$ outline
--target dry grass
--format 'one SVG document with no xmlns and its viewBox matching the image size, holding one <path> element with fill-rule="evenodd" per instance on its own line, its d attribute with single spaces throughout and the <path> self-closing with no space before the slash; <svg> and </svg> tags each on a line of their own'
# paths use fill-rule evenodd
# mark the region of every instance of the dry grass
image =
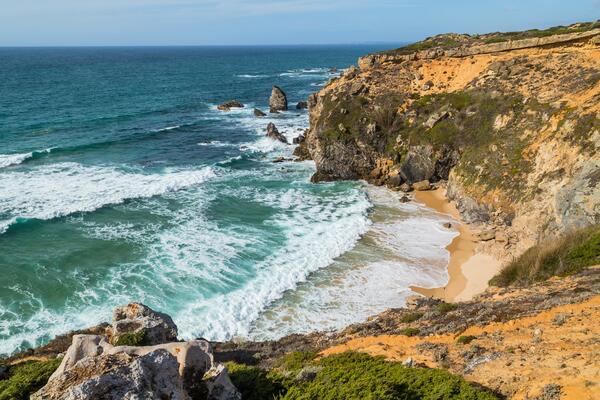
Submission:
<svg viewBox="0 0 600 400">
<path fill-rule="evenodd" d="M 558 238 L 550 238 L 531 248 L 501 271 L 498 275 L 491 280 L 490 284 L 496 286 L 525 285 L 538 281 L 542 281 L 554 276 L 567 276 L 579 272 L 585 267 L 600 264 L 600 224 L 589 227 L 572 231 Z"/>
</svg>

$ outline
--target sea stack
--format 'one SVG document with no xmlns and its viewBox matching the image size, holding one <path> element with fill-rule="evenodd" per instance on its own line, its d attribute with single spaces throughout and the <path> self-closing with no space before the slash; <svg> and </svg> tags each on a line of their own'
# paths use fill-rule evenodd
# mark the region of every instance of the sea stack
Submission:
<svg viewBox="0 0 600 400">
<path fill-rule="evenodd" d="M 287 139 L 286 137 L 279 132 L 274 123 L 270 122 L 267 126 L 267 131 L 266 136 L 272 139 L 288 144 Z"/>
<path fill-rule="evenodd" d="M 271 95 L 269 103 L 271 113 L 276 113 L 280 111 L 284 111 L 288 110 L 288 103 L 286 95 L 281 88 L 277 86 L 273 86 Z"/>
</svg>

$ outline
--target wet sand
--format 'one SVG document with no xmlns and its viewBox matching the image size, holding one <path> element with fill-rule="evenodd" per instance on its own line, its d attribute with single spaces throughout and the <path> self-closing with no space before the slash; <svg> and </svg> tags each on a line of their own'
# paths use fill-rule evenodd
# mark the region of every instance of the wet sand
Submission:
<svg viewBox="0 0 600 400">
<path fill-rule="evenodd" d="M 446 248 L 451 253 L 448 267 L 449 281 L 445 287 L 428 289 L 413 286 L 411 289 L 426 296 L 440 298 L 447 302 L 468 300 L 477 294 L 483 292 L 488 286 L 487 282 L 501 269 L 501 262 L 489 255 L 476 253 L 477 240 L 468 225 L 462 222 L 458 211 L 455 206 L 446 199 L 444 189 L 438 189 L 430 191 L 415 191 L 415 200 L 439 212 L 450 215 L 456 222 L 452 223 L 459 233 Z"/>
</svg>

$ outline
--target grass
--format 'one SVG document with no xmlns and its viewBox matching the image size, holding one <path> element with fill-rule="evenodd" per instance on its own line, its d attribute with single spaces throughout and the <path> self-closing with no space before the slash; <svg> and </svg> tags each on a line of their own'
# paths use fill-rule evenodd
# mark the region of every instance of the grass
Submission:
<svg viewBox="0 0 600 400">
<path fill-rule="evenodd" d="M 400 322 L 405 323 L 411 323 L 416 321 L 420 319 L 424 314 L 421 312 L 413 312 L 403 316 L 400 320 Z"/>
<path fill-rule="evenodd" d="M 436 308 L 437 311 L 444 314 L 454 310 L 458 308 L 457 304 L 449 303 L 442 302 L 437 305 Z"/>
<path fill-rule="evenodd" d="M 10 366 L 8 379 L 0 380 L 0 400 L 24 400 L 29 399 L 30 395 L 38 390 L 45 385 L 49 377 L 59 366 L 61 359 L 55 359 L 46 361 L 29 361 Z"/>
<path fill-rule="evenodd" d="M 402 399 L 406 400 L 429 399 L 487 400 L 496 399 L 494 395 L 475 387 L 460 377 L 441 370 L 421 368 L 408 368 L 399 363 L 389 362 L 380 357 L 372 357 L 365 354 L 349 352 L 312 361 L 318 372 L 311 382 L 283 378 L 279 373 L 261 371 L 256 367 L 229 365 L 232 382 L 242 391 L 242 398 L 253 400 L 267 400 L 271 399 L 290 400 L 382 400 Z"/>
<path fill-rule="evenodd" d="M 420 330 L 418 328 L 408 327 L 410 328 L 406 328 L 399 331 L 399 334 L 404 335 L 409 337 L 416 336 L 420 333 Z"/>
<path fill-rule="evenodd" d="M 553 276 L 566 276 L 574 274 L 589 266 L 600 264 L 600 224 L 589 227 L 572 231 L 558 238 L 551 238 L 529 249 L 521 256 L 512 262 L 490 281 L 491 285 L 503 287 L 514 285 L 527 285 L 532 283 L 546 280 Z"/>
<path fill-rule="evenodd" d="M 470 335 L 464 336 L 466 335 L 462 335 L 457 338 L 457 343 L 462 344 L 468 344 L 470 343 L 478 337 Z"/>
<path fill-rule="evenodd" d="M 146 331 L 142 329 L 137 332 L 127 333 L 120 335 L 115 343 L 115 346 L 141 346 L 146 344 Z"/>
</svg>

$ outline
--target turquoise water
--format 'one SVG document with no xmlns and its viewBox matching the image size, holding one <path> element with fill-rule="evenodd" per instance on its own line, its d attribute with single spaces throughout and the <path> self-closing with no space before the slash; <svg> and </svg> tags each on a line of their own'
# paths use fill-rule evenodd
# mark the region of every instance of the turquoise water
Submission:
<svg viewBox="0 0 600 400">
<path fill-rule="evenodd" d="M 293 109 L 296 102 L 304 99 L 332 76 L 329 67 L 345 68 L 360 55 L 379 49 L 373 46 L 302 47 L 0 49 L 0 313 L 0 354 L 41 344 L 58 334 L 108 320 L 115 305 L 138 300 L 172 315 L 184 337 L 200 336 L 220 340 L 240 336 L 274 337 L 279 332 L 329 327 L 326 323 L 309 324 L 298 314 L 318 312 L 319 304 L 305 304 L 302 293 L 318 293 L 310 289 L 311 282 L 331 287 L 332 278 L 315 272 L 342 273 L 346 267 L 367 264 L 341 263 L 339 257 L 354 249 L 361 236 L 373 229 L 373 202 L 364 184 L 347 182 L 313 185 L 308 181 L 315 168 L 311 162 L 272 164 L 276 156 L 291 156 L 293 148 L 263 137 L 268 121 L 273 121 L 290 140 L 308 126 L 307 112 Z M 280 85 L 288 94 L 292 111 L 257 119 L 252 114 L 253 106 L 266 110 L 272 84 Z M 226 113 L 216 110 L 216 105 L 232 98 L 242 101 L 248 107 Z M 444 264 L 444 237 L 431 243 L 432 257 Z M 442 267 L 423 283 L 444 279 Z M 283 304 L 287 311 L 297 303 L 296 316 L 280 315 Z"/>
</svg>

